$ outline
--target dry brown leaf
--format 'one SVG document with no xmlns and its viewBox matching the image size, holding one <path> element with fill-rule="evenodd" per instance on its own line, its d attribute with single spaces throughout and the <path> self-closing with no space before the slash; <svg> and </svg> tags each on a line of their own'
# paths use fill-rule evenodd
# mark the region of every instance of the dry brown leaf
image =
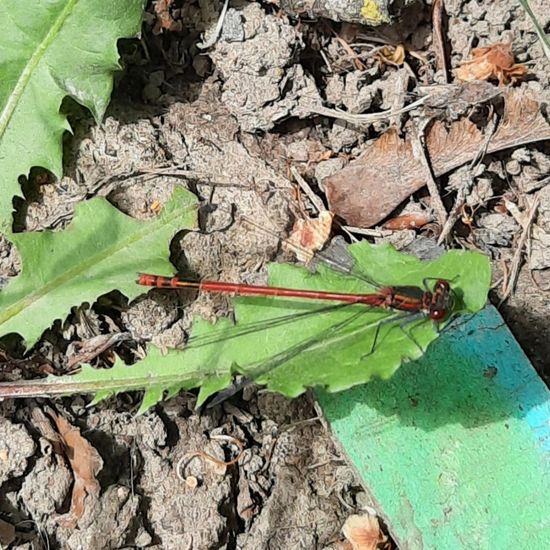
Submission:
<svg viewBox="0 0 550 550">
<path fill-rule="evenodd" d="M 314 219 L 300 219 L 295 222 L 291 234 L 285 241 L 285 245 L 292 250 L 298 260 L 306 263 L 312 260 L 313 254 L 323 248 L 330 235 L 332 227 L 333 215 L 331 212 L 325 210 L 320 212 L 318 218 Z"/>
<path fill-rule="evenodd" d="M 404 45 L 400 44 L 395 46 L 393 45 L 387 45 L 382 47 L 378 52 L 378 58 L 384 63 L 400 66 L 405 62 L 406 49 L 405 49 Z"/>
<path fill-rule="evenodd" d="M 99 496 L 100 487 L 96 476 L 103 466 L 103 462 L 98 452 L 80 433 L 79 429 L 74 427 L 63 417 L 57 414 L 52 410 L 48 410 L 49 416 L 53 419 L 63 443 L 65 455 L 69 462 L 74 475 L 74 482 L 70 509 L 68 513 L 56 518 L 57 522 L 66 528 L 74 528 L 85 511 L 85 497 L 90 496 L 95 498 Z"/>
<path fill-rule="evenodd" d="M 472 59 L 465 62 L 458 68 L 454 71 L 457 78 L 465 82 L 477 80 L 486 80 L 494 78 L 498 79 L 500 85 L 518 81 L 527 74 L 528 70 L 526 66 L 521 64 L 515 64 L 511 43 L 497 43 L 487 47 L 475 48 L 472 52 Z"/>
<path fill-rule="evenodd" d="M 345 168 L 323 180 L 331 211 L 345 220 L 348 225 L 366 228 L 373 226 L 385 218 L 402 202 L 426 184 L 423 165 L 414 157 L 411 142 L 400 138 L 395 130 L 390 129 Z M 528 92 L 517 89 L 511 89 L 503 93 L 505 104 L 504 115 L 488 146 L 487 152 L 491 153 L 528 143 L 550 139 L 550 126 L 540 111 L 540 103 Z M 440 176 L 472 160 L 482 148 L 487 137 L 466 117 L 447 125 L 443 122 L 435 121 L 425 135 L 428 154 L 435 176 Z"/>
<path fill-rule="evenodd" d="M 375 515 L 367 514 L 353 515 L 347 518 L 341 530 L 352 546 L 353 550 L 376 550 L 379 544 L 386 542 L 386 536 L 381 532 L 378 519 Z"/>
<path fill-rule="evenodd" d="M 432 221 L 432 217 L 426 213 L 408 213 L 410 214 L 405 214 L 392 218 L 383 224 L 384 229 L 394 230 L 415 229 L 421 228 Z"/>
</svg>

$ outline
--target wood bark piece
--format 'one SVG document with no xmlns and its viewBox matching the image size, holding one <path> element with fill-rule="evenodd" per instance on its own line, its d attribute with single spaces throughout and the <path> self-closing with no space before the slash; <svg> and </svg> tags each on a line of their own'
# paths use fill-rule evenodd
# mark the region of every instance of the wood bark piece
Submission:
<svg viewBox="0 0 550 550">
<path fill-rule="evenodd" d="M 394 129 L 390 129 L 347 166 L 335 174 L 324 179 L 323 183 L 331 211 L 342 218 L 349 225 L 366 228 L 371 227 L 384 219 L 402 202 L 426 184 L 422 163 L 414 157 L 411 140 L 400 137 Z M 502 119 L 486 151 L 491 153 L 528 143 L 550 139 L 550 126 L 541 112 L 540 103 L 527 91 L 512 89 L 504 94 L 505 107 Z M 441 121 L 436 120 L 426 132 L 426 147 L 435 177 L 440 176 L 472 160 L 484 145 L 485 135 L 475 124 L 465 117 L 448 125 Z"/>
</svg>

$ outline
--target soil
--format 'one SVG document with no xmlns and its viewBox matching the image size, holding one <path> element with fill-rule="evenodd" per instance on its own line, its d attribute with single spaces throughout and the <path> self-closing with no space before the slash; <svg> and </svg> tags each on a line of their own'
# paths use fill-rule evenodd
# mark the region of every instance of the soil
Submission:
<svg viewBox="0 0 550 550">
<path fill-rule="evenodd" d="M 317 114 L 315 105 L 328 105 L 354 114 L 402 107 L 423 86 L 442 84 L 442 72 L 435 72 L 430 6 L 413 2 L 390 24 L 375 28 L 308 16 L 288 16 L 274 3 L 257 3 L 232 0 L 219 38 L 214 33 L 222 2 L 176 2 L 163 28 L 153 6 L 148 8 L 141 39 L 121 41 L 120 48 L 124 69 L 117 77 L 112 103 L 104 121 L 97 125 L 87 111 L 70 102 L 65 103 L 74 132 L 65 143 L 65 178 L 37 186 L 31 173 L 24 204 L 17 205 L 16 228 L 27 231 L 66 226 L 78 202 L 100 194 L 130 216 L 145 218 L 155 216 L 155 204 L 165 203 L 176 186 L 186 186 L 201 199 L 200 231 L 182 231 L 171 244 L 171 258 L 178 271 L 212 279 L 265 283 L 267 263 L 285 258 L 277 236 L 286 235 L 297 217 L 317 214 L 311 200 L 297 191 L 289 168 L 294 168 L 324 200 L 322 180 L 358 156 L 392 124 L 404 131 L 408 114 L 357 125 Z M 213 409 L 195 409 L 196 394 L 184 393 L 160 404 L 143 416 L 136 416 L 140 395 L 126 394 L 90 406 L 88 397 L 56 399 L 55 406 L 99 454 L 103 465 L 96 477 L 102 490 L 94 497 L 88 496 L 77 530 L 65 524 L 74 484 L 70 464 L 58 456 L 49 436 L 32 421 L 33 412 L 53 403 L 43 399 L 0 403 L 0 516 L 16 527 L 10 548 L 154 548 L 173 549 L 347 548 L 340 530 L 346 518 L 355 513 L 376 513 L 365 489 L 338 449 L 308 394 L 293 400 L 251 389 Z M 548 380 L 550 280 L 550 185 L 550 145 L 545 140 L 485 156 L 475 174 L 468 209 L 474 221 L 459 220 L 446 243 L 448 247 L 478 249 L 490 255 L 494 266 L 493 302 L 499 303 L 518 241 L 522 228 L 511 207 L 502 208 L 503 197 L 524 213 L 536 193 L 540 202 L 517 285 L 500 310 L 540 374 Z M 131 363 L 144 354 L 149 340 L 162 348 L 183 346 L 194 315 L 211 320 L 231 314 L 230 300 L 221 296 L 177 294 L 154 290 L 130 303 L 115 293 L 83 307 L 48 332 L 33 351 L 63 366 L 74 352 L 71 346 L 108 326 L 131 335 L 116 351 Z M 470 58 L 471 48 L 512 41 L 516 62 L 528 66 L 528 77 L 517 83 L 547 105 L 550 98 L 548 62 L 529 20 L 516 0 L 482 3 L 472 0 L 448 0 L 445 34 L 452 68 Z M 439 228 L 434 221 L 421 229 L 371 230 L 375 240 L 388 239 L 398 247 L 416 248 L 427 238 L 435 242 Z M 20 270 L 16 252 L 6 240 L 0 242 L 0 274 L 4 282 Z M 437 180 L 448 210 L 464 174 L 460 169 Z M 423 188 L 391 215 L 430 210 L 429 193 Z M 405 44 L 405 64 L 393 63 L 383 45 Z M 550 24 L 544 0 L 533 0 L 530 5 L 544 27 Z M 270 229 L 268 233 L 253 232 L 235 217 L 235 211 Z M 236 464 L 220 464 L 236 456 L 235 439 L 244 443 L 242 456 Z M 7 547 L 9 534 L 0 520 L 0 541 Z M 378 547 L 394 548 L 390 540 Z M 196 45 L 213 42 L 203 50 Z"/>
</svg>

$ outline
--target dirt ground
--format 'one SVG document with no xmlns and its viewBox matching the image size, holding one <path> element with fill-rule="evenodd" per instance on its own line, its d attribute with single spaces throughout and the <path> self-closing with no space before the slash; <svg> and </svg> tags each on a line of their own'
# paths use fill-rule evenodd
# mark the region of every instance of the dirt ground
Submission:
<svg viewBox="0 0 550 550">
<path fill-rule="evenodd" d="M 365 151 L 392 125 L 405 133 L 408 120 L 430 120 L 429 112 L 405 113 L 357 124 L 337 118 L 335 108 L 354 114 L 402 109 L 431 86 L 444 86 L 442 71 L 437 71 L 430 4 L 412 3 L 394 23 L 376 28 L 322 19 L 313 12 L 289 17 L 276 3 L 230 2 L 219 37 L 214 32 L 223 2 L 176 2 L 167 13 L 149 6 L 141 39 L 120 42 L 124 70 L 117 77 L 112 104 L 103 123 L 98 126 L 84 109 L 66 102 L 74 134 L 65 141 L 65 179 L 36 187 L 29 181 L 25 203 L 19 205 L 16 226 L 23 231 L 66 226 L 77 202 L 102 194 L 124 212 L 141 219 L 155 216 L 155 204 L 166 201 L 176 186 L 186 186 L 201 199 L 200 231 L 181 232 L 171 244 L 171 258 L 177 270 L 205 278 L 257 283 L 265 282 L 267 263 L 284 258 L 278 236 L 287 234 L 297 216 L 318 214 L 310 198 L 297 189 L 293 168 L 326 204 L 323 182 Z M 145 415 L 135 417 L 140 395 L 125 394 L 88 407 L 89 397 L 60 398 L 54 405 L 99 453 L 102 464 L 97 477 L 101 490 L 98 499 L 88 499 L 76 530 L 65 523 L 74 482 L 69 464 L 60 459 L 37 418 L 53 404 L 43 399 L 0 403 L 0 440 L 8 445 L 0 458 L 0 533 L 4 532 L 3 517 L 16 528 L 11 548 L 307 549 L 348 548 L 340 530 L 350 514 L 377 512 L 357 477 L 337 449 L 309 394 L 293 400 L 259 391 L 248 390 L 218 407 L 199 411 L 194 408 L 196 394 L 184 393 L 161 404 Z M 466 180 L 471 182 L 464 206 L 446 241 L 447 248 L 478 249 L 490 256 L 494 266 L 492 301 L 498 305 L 513 277 L 513 263 L 519 247 L 522 259 L 518 282 L 500 310 L 537 369 L 548 380 L 550 280 L 550 141 L 535 140 L 483 156 L 472 172 L 457 168 L 437 178 L 440 196 L 448 213 Z M 211 319 L 231 314 L 230 300 L 214 295 L 195 296 L 152 290 L 131 303 L 116 293 L 77 310 L 46 334 L 33 352 L 64 365 L 78 342 L 109 327 L 132 336 L 116 349 L 129 362 L 137 360 L 149 341 L 166 348 L 184 345 L 193 315 Z M 471 58 L 472 48 L 512 41 L 515 61 L 529 70 L 513 85 L 534 95 L 546 111 L 550 96 L 548 63 L 531 23 L 516 0 L 490 2 L 447 0 L 443 33 L 452 69 Z M 345 236 L 389 241 L 399 248 L 414 248 L 419 238 L 436 240 L 442 229 L 434 212 L 434 199 L 423 186 L 386 217 L 419 214 L 428 222 L 421 226 L 381 231 L 382 219 L 365 231 L 335 231 Z M 0 276 L 15 276 L 19 268 L 17 254 L 5 240 L 0 245 Z M 271 229 L 269 233 L 252 232 L 235 218 L 236 211 Z M 540 0 L 531 3 L 543 26 L 550 24 L 550 13 Z M 498 113 L 498 106 L 465 105 L 466 112 Z M 235 440 L 243 441 L 244 451 L 237 464 L 223 465 L 236 455 Z M 525 214 L 537 196 L 538 212 L 529 223 Z M 404 64 L 394 47 L 405 44 Z M 386 539 L 378 548 L 394 548 Z M 333 113 L 319 114 L 320 104 Z"/>
</svg>

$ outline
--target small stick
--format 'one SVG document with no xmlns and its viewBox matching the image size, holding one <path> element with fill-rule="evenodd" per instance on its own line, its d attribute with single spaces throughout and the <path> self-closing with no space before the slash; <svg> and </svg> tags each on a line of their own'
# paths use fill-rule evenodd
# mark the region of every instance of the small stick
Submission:
<svg viewBox="0 0 550 550">
<path fill-rule="evenodd" d="M 329 73 L 331 74 L 334 72 L 331 65 L 329 60 L 327 56 L 323 50 L 321 49 L 319 52 L 321 56 L 327 67 Z"/>
<path fill-rule="evenodd" d="M 539 203 L 539 197 L 537 194 L 529 210 L 528 217 L 523 226 L 523 230 L 511 264 L 510 275 L 506 283 L 502 297 L 499 303 L 499 307 L 506 301 L 515 288 L 519 274 L 523 250 L 538 209 Z"/>
<path fill-rule="evenodd" d="M 412 144 L 414 156 L 419 160 L 423 167 L 427 185 L 432 201 L 432 205 L 439 223 L 442 227 L 445 225 L 447 217 L 447 213 L 439 193 L 438 187 L 435 181 L 429 161 L 425 151 L 423 141 L 420 134 L 415 126 L 413 126 L 413 135 Z"/>
<path fill-rule="evenodd" d="M 225 17 L 229 4 L 229 0 L 225 0 L 224 4 L 222 9 L 215 29 L 213 34 L 210 39 L 203 42 L 196 43 L 197 49 L 206 49 L 214 45 L 218 39 L 220 35 L 222 30 Z"/>
<path fill-rule="evenodd" d="M 317 114 L 356 124 L 370 124 L 374 122 L 388 119 L 415 109 L 425 103 L 432 95 L 427 95 L 398 110 L 388 110 L 375 113 L 354 114 L 344 111 L 336 109 L 330 109 L 323 106 L 316 106 L 308 107 L 309 112 L 313 114 Z"/>
<path fill-rule="evenodd" d="M 530 191 L 532 194 L 532 192 L 540 189 L 546 185 L 550 183 L 550 176 L 547 176 L 543 178 L 534 182 L 530 185 Z"/>
<path fill-rule="evenodd" d="M 291 166 L 290 169 L 292 175 L 302 190 L 308 197 L 319 213 L 326 210 L 322 200 L 315 194 L 309 185 L 305 180 L 299 173 L 295 166 Z"/>
<path fill-rule="evenodd" d="M 442 73 L 444 77 L 445 83 L 449 83 L 449 73 L 447 64 L 446 45 L 446 41 L 443 33 L 444 21 L 443 22 L 445 11 L 444 0 L 434 0 L 432 11 L 432 25 L 433 37 L 432 39 L 436 57 L 436 69 Z"/>
<path fill-rule="evenodd" d="M 386 237 L 391 235 L 395 232 L 393 230 L 377 229 L 367 229 L 353 226 L 345 225 L 340 226 L 344 231 L 370 237 L 379 238 Z"/>
<path fill-rule="evenodd" d="M 460 216 L 461 210 L 465 203 L 465 199 L 473 187 L 474 183 L 471 171 L 469 169 L 469 177 L 458 191 L 451 211 L 442 229 L 436 244 L 440 245 L 444 242 Z"/>
<path fill-rule="evenodd" d="M 366 70 L 365 66 L 360 60 L 357 55 L 349 45 L 347 42 L 337 35 L 336 34 L 336 39 L 341 45 L 346 52 L 352 59 L 354 65 L 357 70 L 362 71 Z"/>
<path fill-rule="evenodd" d="M 219 466 L 228 467 L 238 462 L 244 453 L 245 447 L 243 442 L 236 438 L 226 435 L 212 435 L 209 439 L 218 440 L 224 440 L 235 445 L 239 450 L 238 454 L 233 459 L 226 461 L 221 460 L 203 451 L 197 451 L 186 453 L 178 462 L 176 466 L 176 474 L 181 481 L 186 481 L 181 472 L 182 468 L 186 467 L 193 458 L 199 458 L 205 461 L 210 461 Z"/>
<path fill-rule="evenodd" d="M 474 185 L 473 172 L 474 168 L 482 161 L 486 153 L 491 140 L 495 133 L 497 128 L 497 117 L 492 117 L 490 126 L 487 129 L 486 137 L 482 146 L 469 166 L 469 177 L 462 187 L 457 193 L 452 209 L 443 227 L 436 244 L 441 245 L 445 240 L 454 226 L 459 217 L 462 208 L 465 203 L 466 197 L 471 191 Z"/>
<path fill-rule="evenodd" d="M 129 339 L 130 335 L 124 332 L 122 333 L 115 333 L 104 335 L 98 335 L 83 342 L 81 348 L 77 354 L 69 360 L 66 370 L 71 373 L 76 367 L 82 363 L 88 363 L 108 349 L 121 342 Z"/>
</svg>

